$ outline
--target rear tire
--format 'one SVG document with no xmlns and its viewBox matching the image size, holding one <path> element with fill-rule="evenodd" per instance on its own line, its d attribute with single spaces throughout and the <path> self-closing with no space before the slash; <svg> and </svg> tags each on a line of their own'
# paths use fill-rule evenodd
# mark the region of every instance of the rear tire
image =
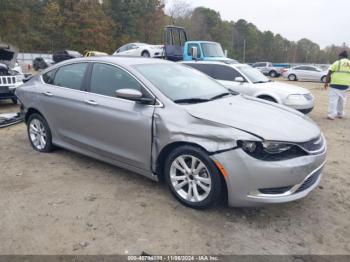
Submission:
<svg viewBox="0 0 350 262">
<path fill-rule="evenodd" d="M 288 76 L 289 81 L 297 81 L 297 78 L 295 74 L 292 74 Z"/>
<path fill-rule="evenodd" d="M 185 145 L 177 148 L 170 153 L 166 160 L 164 170 L 165 177 L 170 190 L 174 197 L 185 206 L 196 209 L 204 209 L 209 208 L 216 204 L 221 199 L 222 185 L 221 175 L 212 160 L 206 152 L 196 147 Z"/>
<path fill-rule="evenodd" d="M 323 76 L 321 79 L 322 84 L 323 83 L 326 83 L 327 79 L 327 76 Z"/>
<path fill-rule="evenodd" d="M 27 122 L 27 131 L 29 140 L 34 150 L 41 152 L 47 153 L 53 151 L 54 147 L 52 143 L 52 136 L 51 131 L 46 121 L 40 114 L 34 113 L 29 116 L 29 118 Z"/>
<path fill-rule="evenodd" d="M 273 70 L 274 71 L 269 72 L 269 76 L 273 78 L 276 78 L 278 74 L 277 73 L 277 72 Z"/>
</svg>

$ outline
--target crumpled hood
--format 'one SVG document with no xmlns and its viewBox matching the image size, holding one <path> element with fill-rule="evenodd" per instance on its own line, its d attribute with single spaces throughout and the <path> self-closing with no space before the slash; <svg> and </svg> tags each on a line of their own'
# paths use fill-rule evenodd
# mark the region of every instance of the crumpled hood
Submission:
<svg viewBox="0 0 350 262">
<path fill-rule="evenodd" d="M 291 142 L 305 142 L 318 137 L 321 133 L 317 125 L 311 121 L 308 117 L 296 111 L 289 108 L 258 99 L 237 95 L 237 96 L 216 100 L 209 102 L 184 106 L 188 113 L 194 117 L 222 124 L 248 132 L 267 140 Z"/>
<path fill-rule="evenodd" d="M 15 47 L 5 43 L 1 43 L 0 41 L 0 63 L 1 63 L 5 64 L 11 68 L 14 68 L 16 63 L 17 57 L 19 50 Z"/>
<path fill-rule="evenodd" d="M 283 90 L 283 92 L 288 92 L 291 94 L 306 94 L 310 93 L 307 89 L 294 85 L 278 82 L 268 82 L 266 83 L 265 83 L 257 84 L 262 87 L 277 90 L 275 91 Z"/>
</svg>

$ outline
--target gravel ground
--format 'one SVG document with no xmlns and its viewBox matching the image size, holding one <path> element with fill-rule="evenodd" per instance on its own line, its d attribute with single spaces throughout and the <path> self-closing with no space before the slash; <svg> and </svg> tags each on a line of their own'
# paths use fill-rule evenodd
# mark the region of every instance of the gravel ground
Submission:
<svg viewBox="0 0 350 262">
<path fill-rule="evenodd" d="M 32 150 L 27 139 L 25 125 L 21 124 L 0 130 L 0 240 L 0 254 L 140 254 L 144 252 L 152 254 L 350 254 L 350 165 L 349 161 L 350 149 L 350 119 L 331 121 L 325 119 L 327 106 L 327 92 L 322 89 L 319 83 L 296 83 L 311 90 L 317 98 L 315 109 L 310 115 L 321 127 L 326 136 L 329 146 L 328 162 L 321 185 L 306 198 L 296 202 L 257 209 L 235 209 L 222 206 L 206 211 L 197 211 L 183 207 L 172 197 L 165 186 L 119 168 L 61 149 L 49 154 L 41 154 Z M 5 112 L 16 108 L 12 105 L 0 102 L 0 112 Z M 350 112 L 349 104 L 346 111 Z"/>
</svg>

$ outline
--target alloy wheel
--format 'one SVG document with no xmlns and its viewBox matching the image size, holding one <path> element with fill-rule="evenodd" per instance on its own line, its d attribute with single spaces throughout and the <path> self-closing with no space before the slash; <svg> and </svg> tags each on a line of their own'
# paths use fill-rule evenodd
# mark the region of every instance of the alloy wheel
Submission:
<svg viewBox="0 0 350 262">
<path fill-rule="evenodd" d="M 47 136 L 45 128 L 43 124 L 40 120 L 35 118 L 29 124 L 29 133 L 30 139 L 35 148 L 39 150 L 43 150 L 45 147 L 47 143 Z"/>
<path fill-rule="evenodd" d="M 190 155 L 179 155 L 172 163 L 170 169 L 170 178 L 171 184 L 178 196 L 187 201 L 195 203 L 200 202 L 206 199 L 211 192 L 212 184 L 211 178 L 208 169 L 204 163 L 198 158 Z"/>
</svg>

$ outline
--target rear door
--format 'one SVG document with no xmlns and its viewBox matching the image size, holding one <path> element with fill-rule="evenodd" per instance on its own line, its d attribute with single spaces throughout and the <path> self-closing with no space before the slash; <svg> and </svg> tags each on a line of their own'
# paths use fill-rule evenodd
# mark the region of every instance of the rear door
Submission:
<svg viewBox="0 0 350 262">
<path fill-rule="evenodd" d="M 309 80 L 310 76 L 309 73 L 309 69 L 308 71 L 306 66 L 299 66 L 301 67 L 297 67 L 294 69 L 297 76 L 298 80 Z"/>
<path fill-rule="evenodd" d="M 86 83 L 85 78 L 88 71 L 89 63 L 76 63 L 63 66 L 56 70 L 51 71 L 43 75 L 43 80 L 45 84 L 40 86 L 40 104 L 41 110 L 49 124 L 57 139 L 66 144 L 69 144 L 80 147 L 84 142 L 84 138 L 81 136 L 80 131 L 83 126 L 84 129 L 84 119 L 86 115 L 84 111 L 84 89 L 86 89 Z"/>
<path fill-rule="evenodd" d="M 95 63 L 91 71 L 90 88 L 90 92 L 85 95 L 84 116 L 84 124 L 80 129 L 81 135 L 86 138 L 86 148 L 98 154 L 103 156 L 143 170 L 151 170 L 152 123 L 154 106 L 142 104 L 128 100 L 115 97 L 116 90 L 126 88 L 139 90 L 146 96 L 150 96 L 150 94 L 139 81 L 123 69 L 113 65 L 102 63 Z"/>
<path fill-rule="evenodd" d="M 306 68 L 305 66 L 307 73 L 307 79 L 313 81 L 319 81 L 321 80 L 320 71 L 321 70 L 319 70 L 315 67 L 311 66 L 307 66 Z"/>
</svg>

